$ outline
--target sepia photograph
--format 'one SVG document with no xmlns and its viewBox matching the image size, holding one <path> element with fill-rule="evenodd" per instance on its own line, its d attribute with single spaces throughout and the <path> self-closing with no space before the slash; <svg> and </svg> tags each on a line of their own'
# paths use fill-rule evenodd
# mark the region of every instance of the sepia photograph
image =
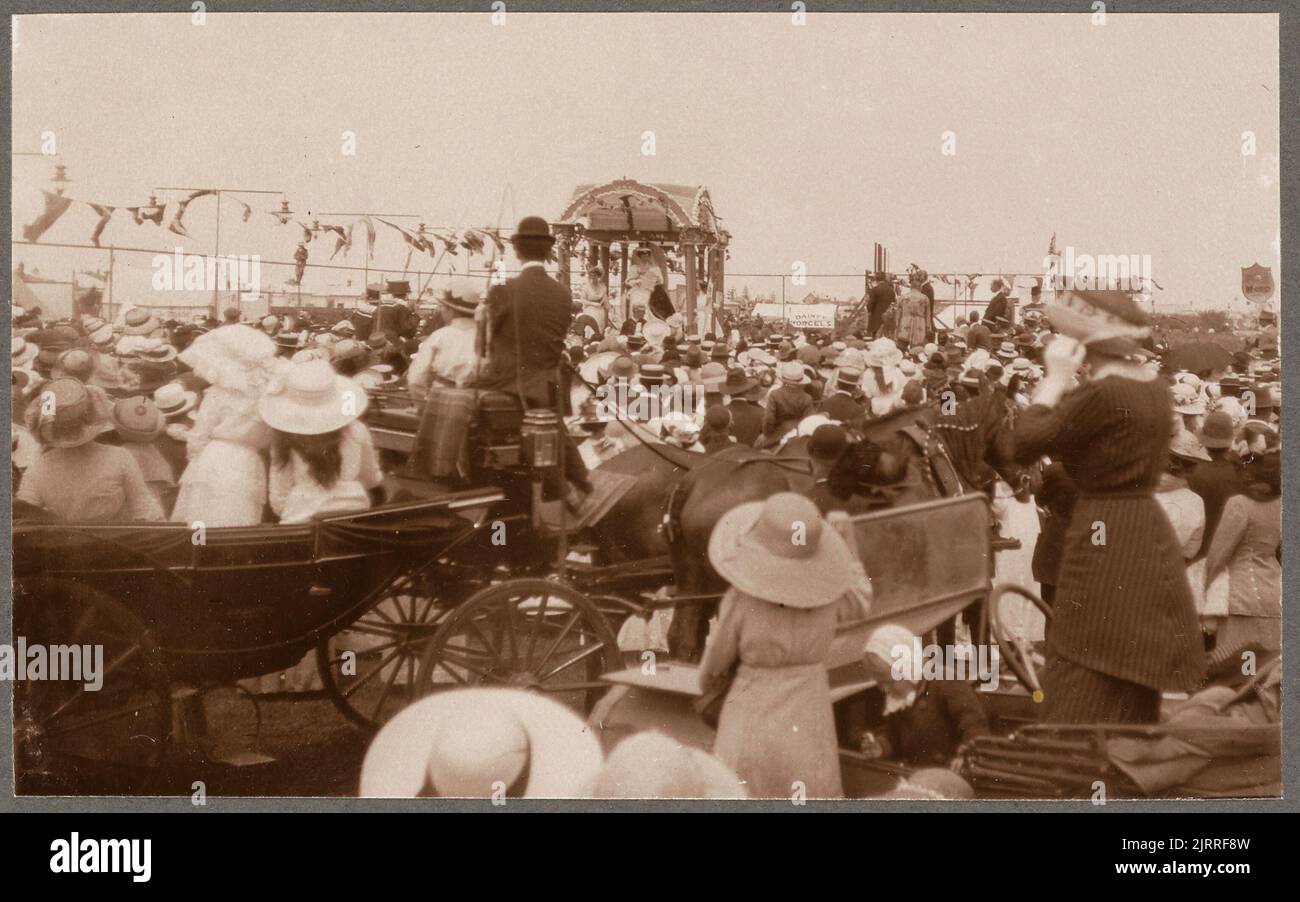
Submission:
<svg viewBox="0 0 1300 902">
<path fill-rule="evenodd" d="M 1277 8 L 1124 10 L 1100 1 L 1027 8 L 852 11 L 797 2 L 734 10 L 697 4 L 561 11 L 501 0 L 439 11 L 356 4 L 298 12 L 181 2 L 169 10 L 21 11 L 10 19 L 11 581 L 0 660 L 12 734 L 8 800 L 29 807 L 100 799 L 218 809 L 232 800 L 310 800 L 313 811 L 417 799 L 413 810 L 494 810 L 546 800 L 581 810 L 860 810 L 912 811 L 1047 802 L 1081 812 L 1114 803 L 1235 800 L 1243 811 L 1283 799 L 1282 300 L 1284 33 Z M 76 836 L 49 864 L 80 868 Z"/>
</svg>

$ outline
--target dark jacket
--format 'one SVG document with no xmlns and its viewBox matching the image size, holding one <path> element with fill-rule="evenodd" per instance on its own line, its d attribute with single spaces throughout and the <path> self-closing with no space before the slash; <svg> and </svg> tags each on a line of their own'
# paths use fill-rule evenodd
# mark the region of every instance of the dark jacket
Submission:
<svg viewBox="0 0 1300 902">
<path fill-rule="evenodd" d="M 858 429 L 862 428 L 865 418 L 865 409 L 863 405 L 846 393 L 837 391 L 824 400 L 821 405 L 821 412 L 829 418 L 846 424 Z"/>
<path fill-rule="evenodd" d="M 997 319 L 1009 320 L 1008 311 L 1008 293 L 1005 291 L 999 291 L 990 301 L 984 312 L 983 319 L 984 322 L 992 322 Z"/>
<path fill-rule="evenodd" d="M 573 317 L 570 294 L 540 267 L 528 267 L 519 275 L 491 288 L 486 299 L 492 323 L 492 336 L 488 363 L 477 387 L 520 394 L 534 404 L 544 406 L 552 404 L 557 368 L 564 350 L 564 342 Z"/>
<path fill-rule="evenodd" d="M 763 432 L 764 409 L 754 402 L 734 397 L 727 406 L 732 418 L 730 429 L 731 435 L 735 437 L 738 443 L 753 447 Z"/>
<path fill-rule="evenodd" d="M 946 767 L 955 755 L 959 746 L 979 736 L 990 735 L 989 724 L 976 691 L 971 684 L 956 680 L 926 680 L 919 685 L 917 699 L 910 707 L 887 716 L 884 721 L 883 735 L 888 739 L 890 758 L 910 765 Z"/>
<path fill-rule="evenodd" d="M 1203 499 L 1205 507 L 1206 520 L 1201 549 L 1208 551 L 1228 498 L 1243 492 L 1236 466 L 1229 460 L 1221 458 L 1217 460 L 1197 464 L 1187 478 L 1188 487 Z"/>
<path fill-rule="evenodd" d="M 883 324 L 884 313 L 896 300 L 895 290 L 890 282 L 882 281 L 872 287 L 869 295 L 868 308 L 869 319 L 867 328 L 869 333 L 874 337 Z"/>
<path fill-rule="evenodd" d="M 775 438 L 785 430 L 795 425 L 806 416 L 813 412 L 813 401 L 802 385 L 785 385 L 775 390 L 768 396 L 766 411 L 763 422 L 763 435 Z"/>
<path fill-rule="evenodd" d="M 620 335 L 627 336 L 638 334 L 643 334 L 644 327 L 646 324 L 646 320 L 636 320 L 633 316 L 625 320 L 620 328 Z"/>
<path fill-rule="evenodd" d="M 1078 490 L 1066 471 L 1064 465 L 1058 461 L 1047 466 L 1042 473 L 1042 484 L 1036 496 L 1036 502 L 1043 512 L 1041 519 L 1042 527 L 1033 552 L 1032 561 L 1032 573 L 1035 580 L 1042 584 L 1054 587 L 1057 582 L 1066 533 L 1074 505 L 1078 497 Z"/>
</svg>

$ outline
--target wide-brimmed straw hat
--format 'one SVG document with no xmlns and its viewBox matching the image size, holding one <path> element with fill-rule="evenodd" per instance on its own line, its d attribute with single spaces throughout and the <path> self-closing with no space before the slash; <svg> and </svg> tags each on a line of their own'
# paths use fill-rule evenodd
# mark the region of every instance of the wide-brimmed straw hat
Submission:
<svg viewBox="0 0 1300 902">
<path fill-rule="evenodd" d="M 449 282 L 439 298 L 439 305 L 459 313 L 470 315 L 474 314 L 482 300 L 482 292 L 479 286 L 468 278 L 458 278 Z"/>
<path fill-rule="evenodd" d="M 104 425 L 97 416 L 94 402 L 85 385 L 77 379 L 69 377 L 61 377 L 50 380 L 42 386 L 41 397 L 35 398 L 32 403 L 41 411 L 37 420 L 37 429 L 42 445 L 55 448 L 70 448 L 83 445 L 95 439 L 103 430 Z M 47 414 L 43 411 L 48 403 L 51 412 Z"/>
<path fill-rule="evenodd" d="M 154 404 L 166 420 L 174 419 L 185 415 L 198 404 L 198 395 L 196 391 L 187 390 L 183 384 L 178 382 L 164 384 L 154 391 L 152 399 Z"/>
<path fill-rule="evenodd" d="M 1052 325 L 1062 333 L 1092 348 L 1119 355 L 1131 353 L 1139 349 L 1138 342 L 1149 335 L 1148 318 L 1128 292 L 1116 290 L 1068 290 L 1058 293 L 1055 301 L 1046 308 L 1047 316 Z"/>
<path fill-rule="evenodd" d="M 1195 415 L 1204 414 L 1206 410 L 1204 399 L 1193 386 L 1181 382 L 1172 386 L 1171 393 L 1173 408 L 1177 413 L 1188 415 Z"/>
<path fill-rule="evenodd" d="M 263 421 L 276 430 L 293 434 L 318 435 L 336 431 L 357 419 L 366 408 L 368 401 L 366 393 L 355 381 L 335 373 L 328 363 L 319 359 L 291 365 L 284 376 L 274 381 L 257 406 Z"/>
<path fill-rule="evenodd" d="M 1184 429 L 1180 429 L 1174 435 L 1170 443 L 1170 453 L 1181 458 L 1196 461 L 1208 461 L 1212 459 L 1196 435 Z"/>
<path fill-rule="evenodd" d="M 403 709 L 383 726 L 369 747 L 362 766 L 359 796 L 367 798 L 412 798 L 425 794 L 446 797 L 490 797 L 498 785 L 515 786 L 521 796 L 531 798 L 581 798 L 590 793 L 602 766 L 602 751 L 594 733 L 571 709 L 540 694 L 510 688 L 478 687 L 435 693 Z"/>
<path fill-rule="evenodd" d="M 865 359 L 865 365 L 875 367 L 888 367 L 897 366 L 903 359 L 904 355 L 892 339 L 883 337 L 872 341 L 866 352 Z"/>
<path fill-rule="evenodd" d="M 644 799 L 740 799 L 749 798 L 744 785 L 737 775 L 718 759 L 703 750 L 687 746 L 659 732 L 648 731 L 636 734 L 621 741 L 610 754 L 593 787 L 592 797 L 599 798 Z"/>
<path fill-rule="evenodd" d="M 149 335 L 162 328 L 160 321 L 149 311 L 139 308 L 133 308 L 124 315 L 122 334 L 129 336 L 142 336 Z"/>
<path fill-rule="evenodd" d="M 709 559 L 717 572 L 739 591 L 764 601 L 791 607 L 814 608 L 835 602 L 853 585 L 852 555 L 841 536 L 824 522 L 812 500 L 790 492 L 780 492 L 763 501 L 744 503 L 727 512 L 714 527 L 708 546 Z"/>
<path fill-rule="evenodd" d="M 151 442 L 163 433 L 167 420 L 151 399 L 145 396 L 138 396 L 120 400 L 112 406 L 111 422 L 118 435 L 126 442 L 144 443 Z"/>
</svg>

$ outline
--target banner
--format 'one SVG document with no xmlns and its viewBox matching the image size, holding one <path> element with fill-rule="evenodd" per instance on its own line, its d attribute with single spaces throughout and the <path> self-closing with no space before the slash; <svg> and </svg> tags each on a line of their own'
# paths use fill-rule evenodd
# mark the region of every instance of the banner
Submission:
<svg viewBox="0 0 1300 902">
<path fill-rule="evenodd" d="M 798 329 L 829 329 L 834 328 L 836 304 L 786 304 L 784 308 L 784 321 Z M 753 314 L 765 320 L 779 320 L 783 318 L 783 304 L 766 303 L 754 305 Z"/>
</svg>

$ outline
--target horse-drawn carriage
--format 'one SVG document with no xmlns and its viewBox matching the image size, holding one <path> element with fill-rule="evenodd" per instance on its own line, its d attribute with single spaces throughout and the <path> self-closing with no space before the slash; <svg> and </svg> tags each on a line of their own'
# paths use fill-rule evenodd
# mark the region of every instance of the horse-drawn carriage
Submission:
<svg viewBox="0 0 1300 902">
<path fill-rule="evenodd" d="M 632 728 L 655 727 L 704 746 L 712 736 L 691 703 L 701 690 L 694 664 L 656 659 L 617 639 L 621 626 L 671 606 L 679 612 L 718 601 L 716 592 L 670 591 L 675 572 L 668 557 L 576 561 L 562 514 L 556 529 L 543 483 L 562 466 L 558 417 L 533 416 L 488 394 L 470 432 L 475 488 L 422 494 L 419 480 L 400 480 L 404 500 L 307 524 L 205 529 L 198 524 L 100 525 L 16 523 L 14 535 L 14 635 L 44 646 L 103 645 L 103 688 L 93 693 L 80 683 L 21 682 L 15 691 L 15 738 L 19 785 L 57 786 L 67 773 L 137 773 L 164 761 L 173 732 L 176 691 L 216 687 L 289 667 L 313 650 L 324 689 L 347 719 L 371 729 L 423 694 L 461 685 L 507 685 L 545 692 L 589 713 L 610 743 Z M 898 623 L 922 635 L 965 611 L 976 643 L 997 643 L 1013 673 L 1003 673 L 999 691 L 980 694 L 999 733 L 1016 735 L 985 744 L 971 781 L 986 794 L 1041 796 L 1075 783 L 1070 766 L 1098 747 L 1096 729 L 1082 738 L 1033 733 L 1035 680 L 1032 650 L 1003 632 L 997 611 L 1003 599 L 1021 590 L 991 585 L 996 540 L 988 501 L 979 493 L 960 494 L 853 517 L 847 526 L 872 585 L 870 610 L 842 622 L 828 662 L 836 707 L 861 706 L 874 687 L 860 667 L 864 639 L 880 623 Z M 376 397 L 367 419 L 378 448 L 400 458 L 409 453 L 419 421 L 403 402 Z M 842 749 L 846 791 L 871 796 L 891 787 L 908 769 Z"/>
</svg>

